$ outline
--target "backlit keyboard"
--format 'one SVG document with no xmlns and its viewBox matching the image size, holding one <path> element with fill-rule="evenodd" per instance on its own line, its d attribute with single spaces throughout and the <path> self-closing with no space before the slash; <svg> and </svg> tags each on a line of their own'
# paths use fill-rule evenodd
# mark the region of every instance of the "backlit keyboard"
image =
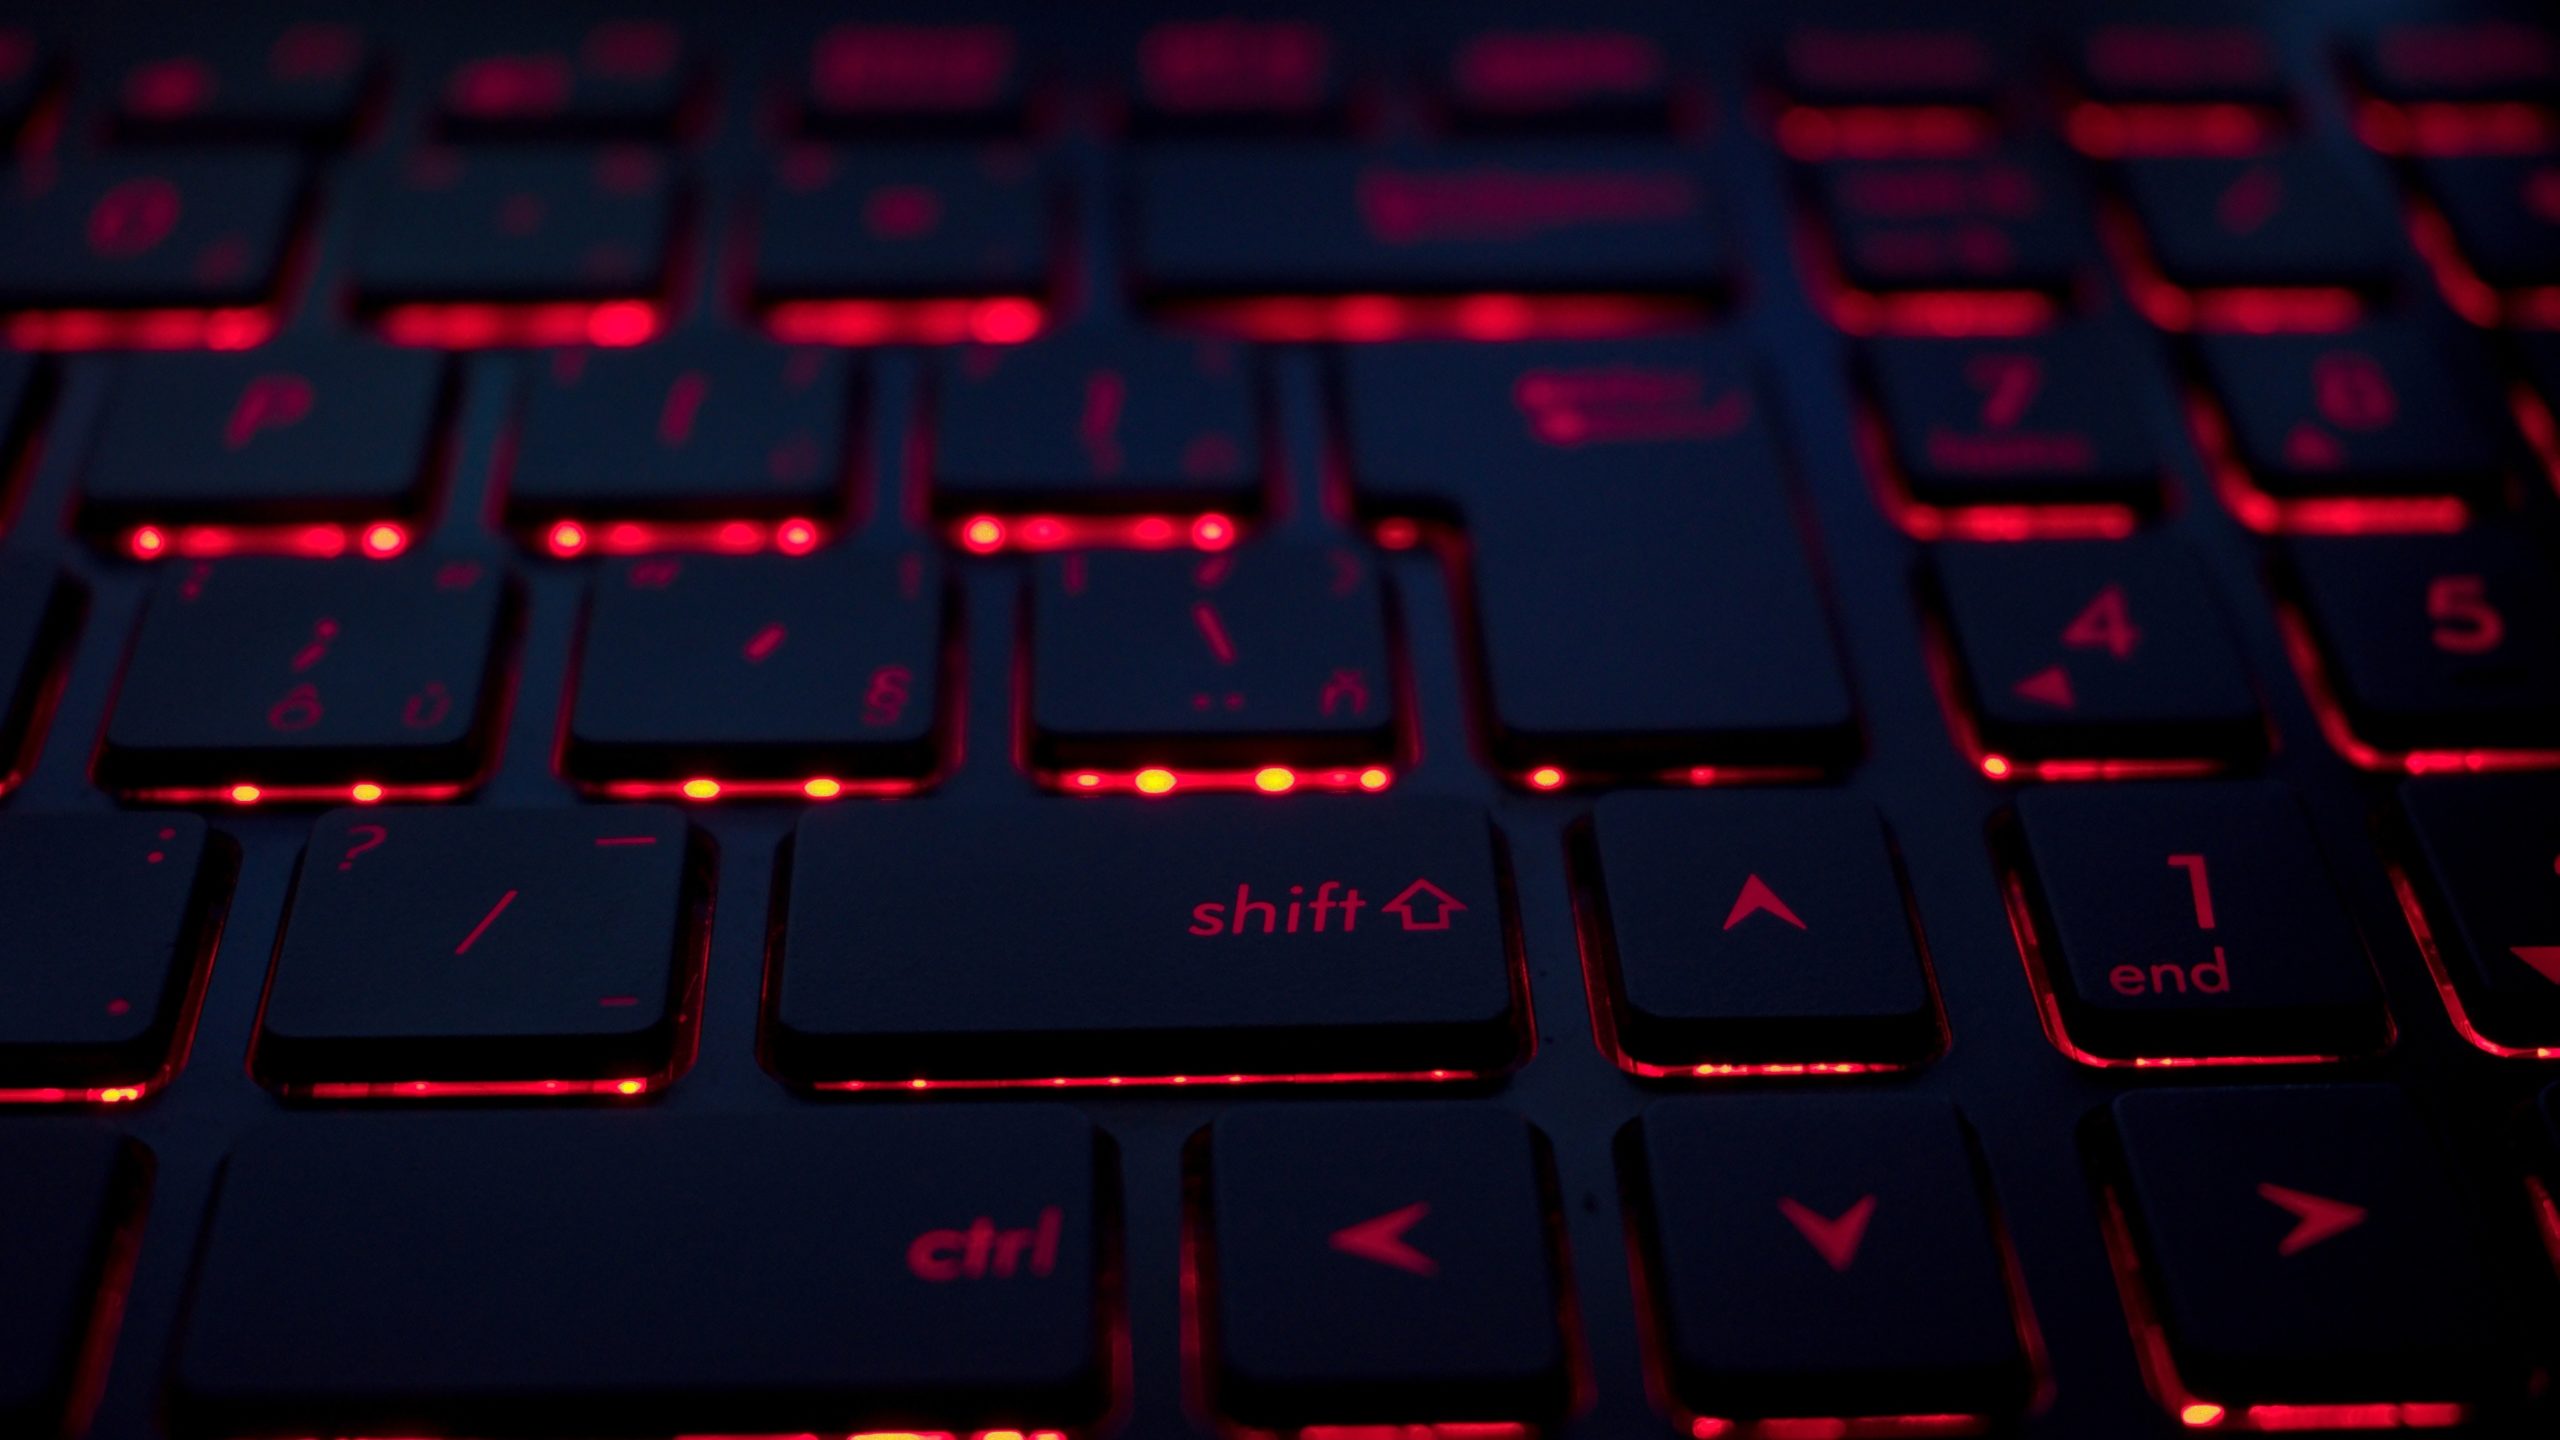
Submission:
<svg viewBox="0 0 2560 1440">
<path fill-rule="evenodd" d="M 2186 1433 L 2560 1434 L 2560 23 L 2547 11 L 2410 3 L 1127 5 L 0 2 L 0 1440 L 2155 1440 Z"/>
</svg>

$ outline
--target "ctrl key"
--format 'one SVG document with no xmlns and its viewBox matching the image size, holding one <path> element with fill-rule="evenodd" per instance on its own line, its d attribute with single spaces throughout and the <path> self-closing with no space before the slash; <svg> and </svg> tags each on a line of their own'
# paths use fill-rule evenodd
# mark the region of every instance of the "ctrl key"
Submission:
<svg viewBox="0 0 2560 1440">
<path fill-rule="evenodd" d="M 312 1117 L 252 1134 L 228 1158 L 174 1362 L 171 1416 L 182 1436 L 443 1434 L 487 1437 L 1081 1429 L 1109 1408 L 1105 1274 L 1116 1207 L 1109 1152 L 1086 1119 L 1064 1106 L 995 1106 L 744 1117 L 554 1114 Z"/>
</svg>

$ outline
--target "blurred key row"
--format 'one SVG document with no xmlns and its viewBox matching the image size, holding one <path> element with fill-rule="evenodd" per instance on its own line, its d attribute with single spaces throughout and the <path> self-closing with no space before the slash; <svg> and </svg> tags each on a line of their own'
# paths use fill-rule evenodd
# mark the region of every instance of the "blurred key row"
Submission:
<svg viewBox="0 0 2560 1440">
<path fill-rule="evenodd" d="M 1635 332 L 1710 318 L 1743 290 L 1725 233 L 1732 197 L 1711 154 L 1659 141 L 1475 141 L 1430 146 L 1204 142 L 1141 148 L 1126 161 L 1126 204 L 1078 194 L 1072 167 L 1031 150 L 937 145 L 785 150 L 731 203 L 732 183 L 704 186 L 684 157 L 640 146 L 428 146 L 345 175 L 322 207 L 317 174 L 290 152 L 189 149 L 21 165 L 7 180 L 0 217 L 15 262 L 0 295 L 10 339 L 23 348 L 247 348 L 275 334 L 308 276 L 314 214 L 347 212 L 323 274 L 332 307 L 397 343 L 446 348 L 648 342 L 691 304 L 698 257 L 716 238 L 723 257 L 717 297 L 783 339 L 853 345 L 1021 341 L 1060 318 L 1079 264 L 1062 221 L 1082 204 L 1102 205 L 1120 221 L 1126 276 L 1103 281 L 1171 318 L 1278 341 Z M 1850 333 L 2022 334 L 2109 310 L 2112 287 L 2163 330 L 2330 333 L 2364 321 L 2448 307 L 2476 325 L 2549 329 L 2560 317 L 2559 138 L 2525 152 L 2413 160 L 2405 188 L 2389 162 L 2298 138 L 2231 155 L 2117 158 L 2087 177 L 2052 142 L 2020 139 L 1961 153 L 1829 158 L 1799 166 L 1799 262 L 1814 301 Z"/>
<path fill-rule="evenodd" d="M 876 1432 L 886 1424 L 1001 1436 L 1087 1434 L 1130 1398 L 1122 1168 L 1114 1145 L 1075 1109 L 1043 1104 L 925 1110 L 892 1104 L 850 1113 L 749 1117 L 334 1117 L 252 1133 L 228 1156 L 165 1377 L 173 1434 L 544 1433 L 560 1415 L 618 1433 Z M 2494 1200 L 2452 1170 L 2422 1114 L 2390 1086 L 2338 1085 L 2129 1093 L 2088 1119 L 2080 1151 L 2135 1352 L 2155 1401 L 2190 1429 L 2433 1428 L 2521 1416 L 2536 1332 L 2519 1305 L 2549 1290 L 2514 1259 L 2527 1248 L 2512 1168 Z M 2018 1264 L 1973 1130 L 1949 1102 L 1910 1095 L 1665 1099 L 1617 1135 L 1629 1271 L 1661 1433 L 1974 1433 L 2011 1423 L 2075 1376 L 2048 1370 L 2031 1295 L 2050 1281 Z M 1587 1386 L 1575 1277 L 1620 1264 L 1614 1244 L 1568 1253 L 1546 1138 L 1509 1110 L 1481 1101 L 1256 1106 L 1216 1118 L 1187 1146 L 1180 1285 L 1186 1389 L 1224 1423 L 1311 1435 L 1362 1427 L 1523 1438 L 1565 1418 Z M 151 1181 L 141 1146 L 100 1130 L 12 1135 L 0 1181 L 0 1273 L 12 1278 L 14 1344 L 0 1364 L 0 1411 L 27 1433 L 78 1433 L 80 1353 L 106 1353 Z M 2560 1162 L 2560 1090 L 2513 1127 L 2535 1178 Z M 183 1232 L 198 1216 L 154 1213 L 153 1226 Z"/>
<path fill-rule="evenodd" d="M 697 550 L 807 552 L 864 523 L 904 490 L 909 506 L 971 552 L 1111 546 L 1220 548 L 1282 507 L 1270 346 L 1148 333 L 943 349 L 923 365 L 921 402 L 899 407 L 856 356 L 739 337 L 691 339 L 639 350 L 554 349 L 511 379 L 490 516 L 525 546 L 560 557 Z M 2160 354 L 2151 338 L 2099 323 L 2006 338 L 1879 337 L 1856 348 L 1849 367 L 1859 467 L 1881 513 L 1919 540 L 2117 539 L 2169 517 L 2189 469 L 2240 524 L 2266 534 L 2441 534 L 2538 512 L 2560 481 L 2560 333 L 2524 335 L 2502 352 L 2456 326 L 2399 316 L 2323 334 L 2206 335 Z M 293 340 L 248 353 L 121 356 L 107 371 L 103 407 L 84 431 L 56 417 L 63 367 L 27 356 L 0 356 L 0 457 L 13 473 L 48 446 L 77 457 L 72 526 L 94 543 L 138 560 L 244 552 L 394 555 L 444 518 L 458 474 L 455 413 L 469 368 L 433 353 L 348 340 Z M 1521 519 L 1634 531 L 1598 511 L 1616 494 L 1670 516 L 1695 487 L 1672 483 L 1674 466 L 1736 475 L 1718 491 L 1780 491 L 1787 471 L 1753 358 L 1729 337 L 1474 345 L 1437 343 L 1343 349 L 1329 367 L 1339 461 L 1324 499 L 1363 523 L 1411 537 L 1415 521 L 1454 522 L 1488 551 Z M 1528 514 L 1558 479 L 1580 475 L 1580 519 Z M 908 474 L 878 473 L 879 439 L 909 451 Z M 0 520 L 16 477 L 0 473 Z"/>
<path fill-rule="evenodd" d="M 1002 808 L 947 801 L 821 808 L 804 815 L 776 870 L 768 926 L 761 1058 L 786 1083 L 822 1090 L 1461 1081 L 1503 1074 L 1528 1059 L 1529 1000 L 1506 862 L 1484 811 L 1451 800 L 1055 800 Z M 2409 933 L 2392 941 L 2362 933 L 2295 799 L 2270 781 L 2033 790 L 2000 815 L 1988 837 L 2027 989 L 2056 1051 L 2098 1068 L 2339 1062 L 2387 1051 L 2401 1025 L 2450 1026 L 2498 1056 L 2560 1057 L 2560 949 L 2548 927 L 2560 842 L 2551 777 L 2408 781 L 2383 855 Z M 692 1063 L 718 864 L 679 809 L 648 805 L 531 811 L 365 805 L 329 812 L 314 826 L 268 974 L 256 1035 L 207 1041 L 247 1047 L 251 1073 L 282 1095 L 321 1099 L 640 1094 L 667 1086 Z M 1949 1043 L 1928 944 L 1894 836 L 1871 808 L 1840 793 L 1648 793 L 1605 796 L 1573 834 L 1569 868 L 1596 1045 L 1624 1071 L 1653 1078 L 1877 1074 L 1928 1065 Z M 193 1042 L 193 1011 L 228 904 L 233 847 L 200 818 L 171 812 L 72 817 L 27 812 L 0 818 L 0 912 L 28 942 L 0 963 L 11 1008 L 0 1034 L 0 1099 L 128 1102 L 169 1083 Z M 2447 1015 L 2391 1014 L 2368 946 L 2421 954 Z"/>
<path fill-rule="evenodd" d="M 435 132 L 495 140 L 568 135 L 667 138 L 697 127 L 711 82 L 768 87 L 795 128 L 813 133 L 989 133 L 1031 124 L 1064 82 L 1096 85 L 1138 132 L 1322 131 L 1372 122 L 1378 105 L 1418 90 L 1441 121 L 1459 129 L 1665 129 L 1705 79 L 1703 47 L 1685 34 L 1613 28 L 1605 22 L 1340 28 L 1317 17 L 1177 17 L 1126 29 L 1078 52 L 999 20 L 790 22 L 761 75 L 753 62 L 715 76 L 708 34 L 669 18 L 530 15 L 505 40 L 372 34 L 349 22 L 173 23 L 69 56 L 26 29 L 0 30 L 0 122 L 22 126 L 69 93 L 72 126 L 125 142 L 194 139 L 327 141 L 345 137 L 396 82 Z M 2045 82 L 2061 81 L 2086 108 L 2073 126 L 2093 145 L 2181 137 L 2201 143 L 2284 128 L 2300 119 L 2288 60 L 2268 30 L 2202 21 L 2058 21 L 2037 33 L 1923 23 L 1792 23 L 1744 46 L 1751 83 L 1859 138 L 1905 124 L 1939 136 L 1997 132 Z M 2385 21 L 2325 37 L 2374 134 L 2437 137 L 2462 125 L 2530 131 L 2526 120 L 2383 107 L 2528 105 L 2546 100 L 2560 71 L 2560 37 L 2526 20 L 2448 16 Z"/>
</svg>

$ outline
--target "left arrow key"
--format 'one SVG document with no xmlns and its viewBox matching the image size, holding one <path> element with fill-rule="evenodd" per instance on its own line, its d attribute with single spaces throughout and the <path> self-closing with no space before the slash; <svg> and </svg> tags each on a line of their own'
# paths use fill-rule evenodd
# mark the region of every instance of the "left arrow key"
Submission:
<svg viewBox="0 0 2560 1440">
<path fill-rule="evenodd" d="M 1213 1125 L 1199 1154 L 1207 1173 L 1194 1231 L 1202 1328 L 1214 1360 L 1214 1401 L 1221 1417 L 1242 1426 L 1294 1429 L 1442 1424 L 1536 1425 L 1559 1414 L 1569 1393 L 1555 1265 L 1547 1237 L 1548 1182 L 1542 1149 L 1532 1131 L 1507 1109 L 1472 1103 L 1421 1103 L 1397 1106 L 1316 1104 L 1237 1109 Z"/>
</svg>

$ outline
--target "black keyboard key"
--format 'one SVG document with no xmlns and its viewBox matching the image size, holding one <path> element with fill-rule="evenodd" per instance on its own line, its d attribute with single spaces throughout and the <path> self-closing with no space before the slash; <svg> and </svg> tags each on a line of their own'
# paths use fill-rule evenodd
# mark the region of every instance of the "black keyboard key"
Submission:
<svg viewBox="0 0 2560 1440">
<path fill-rule="evenodd" d="M 380 798 L 388 785 L 446 793 L 475 781 L 501 689 L 491 673 L 506 611 L 504 577 L 480 561 L 414 556 L 394 561 L 312 561 L 254 558 L 186 564 L 164 576 L 138 629 L 96 765 L 101 783 L 128 796 L 304 798 L 318 792 Z"/>
<path fill-rule="evenodd" d="M 71 634 L 82 608 L 80 590 L 62 580 L 49 562 L 14 557 L 0 563 L 0 794 L 6 794 L 24 775 L 59 682 L 58 667 L 67 656 Z"/>
<path fill-rule="evenodd" d="M 2166 281 L 2190 289 L 2328 286 L 2375 291 L 2390 282 L 2406 247 L 2386 192 L 2351 171 L 2345 159 L 2305 142 L 2252 157 L 2140 157 L 2125 162 L 2122 180 L 2148 242 L 2151 262 Z"/>
<path fill-rule="evenodd" d="M 1264 294 L 1451 293 L 1482 291 L 1666 293 L 1693 298 L 1720 292 L 1731 277 L 1707 176 L 1693 156 L 1663 144 L 1449 144 L 1413 154 L 1316 145 L 1226 145 L 1202 143 L 1152 147 L 1135 160 L 1132 264 L 1142 293 L 1166 299 Z"/>
<path fill-rule="evenodd" d="M 812 522 L 841 516 L 848 492 L 852 395 L 851 364 L 840 354 L 737 339 L 624 350 L 560 350 L 531 376 L 506 487 L 505 520 L 522 535 L 549 539 L 555 552 L 580 548 L 563 544 L 554 527 L 569 521 L 588 534 L 616 520 L 801 517 Z"/>
<path fill-rule="evenodd" d="M 1327 127 L 1342 116 L 1348 93 L 1346 68 L 1329 27 L 1308 19 L 1220 16 L 1167 19 L 1150 24 L 1137 38 L 1129 82 L 1132 119 L 1141 131 L 1311 130 Z"/>
<path fill-rule="evenodd" d="M 562 753 L 567 771 L 614 794 L 617 781 L 789 782 L 789 788 L 828 799 L 850 780 L 918 784 L 935 770 L 941 755 L 939 700 L 944 599 L 938 563 L 922 552 L 876 554 L 830 551 L 808 557 L 656 557 L 626 562 L 596 581 Z"/>
<path fill-rule="evenodd" d="M 1888 161 L 1841 161 L 1824 164 L 1814 173 L 1814 191 L 1840 280 L 1862 292 L 2018 290 L 2058 296 L 2070 290 L 2089 267 L 2094 250 L 2085 198 L 2056 154 L 2041 147 L 2014 146 L 1976 156 Z M 1873 327 L 1844 314 L 1841 322 L 1858 331 Z"/>
<path fill-rule="evenodd" d="M 31 1437 L 75 1435 L 84 1429 L 102 1374 L 98 1347 L 111 1344 L 139 1240 L 138 1220 L 149 1182 L 149 1160 L 138 1144 L 103 1129 L 13 1128 L 0 1138 L 0 1293 L 10 1298 L 0 1309 L 0 1432 Z"/>
<path fill-rule="evenodd" d="M 1902 1416 L 1964 1417 L 1979 1428 L 1993 1429 L 2024 1409 L 2034 1379 L 2019 1336 L 2003 1252 L 1968 1131 L 1955 1107 L 1933 1097 L 1682 1098 L 1657 1102 L 1621 1138 L 1621 1156 L 1636 1218 L 1640 1273 L 1670 1397 L 1699 1433 L 1717 1433 L 1708 1422 L 1794 1421 L 1809 1435 Z"/>
<path fill-rule="evenodd" d="M 27 462 L 53 390 L 52 377 L 37 357 L 20 351 L 0 352 L 0 534 L 13 514 L 20 484 L 29 479 Z"/>
<path fill-rule="evenodd" d="M 483 150 L 429 149 L 413 153 L 392 179 L 367 195 L 347 264 L 349 285 L 360 308 L 378 309 L 406 302 L 521 302 L 649 296 L 661 289 L 670 244 L 673 190 L 666 160 L 640 148 Z"/>
<path fill-rule="evenodd" d="M 786 916 L 768 985 L 767 1055 L 778 1070 L 797 1082 L 896 1086 L 938 1080 L 1270 1079 L 1299 1076 L 1376 1079 L 1500 1071 L 1518 1057 L 1521 1012 L 1509 961 L 1496 856 L 1484 811 L 1466 804 L 1378 797 L 1205 797 L 1183 800 L 1059 800 L 1009 809 L 926 804 L 822 809 L 802 818 L 793 844 Z"/>
<path fill-rule="evenodd" d="M 0 27 L 0 139 L 15 136 L 50 90 L 54 68 L 43 44 L 28 30 L 14 26 Z"/>
<path fill-rule="evenodd" d="M 1448 49 L 1440 62 L 1439 91 L 1453 119 L 1463 128 L 1486 131 L 1659 130 L 1672 122 L 1676 100 L 1674 61 L 1662 42 L 1652 35 L 1635 30 L 1576 25 L 1530 28 L 1489 28 L 1464 36 Z"/>
<path fill-rule="evenodd" d="M 2426 778 L 2406 783 L 2399 792 L 2416 861 L 2404 899 L 2427 944 L 2467 1037 L 2488 1048 L 2560 1058 L 2560 777 Z"/>
<path fill-rule="evenodd" d="M 119 137 L 142 140 L 240 140 L 320 144 L 350 131 L 366 98 L 374 60 L 363 32 L 350 25 L 308 20 L 280 26 L 183 32 L 183 39 L 155 38 L 151 49 L 108 75 L 113 94 L 113 126 Z"/>
<path fill-rule="evenodd" d="M 1993 340 L 1899 337 L 1870 341 L 1865 352 L 1867 375 L 1885 428 L 1894 470 L 1909 498 L 1929 506 L 2107 504 L 2152 510 L 2160 501 L 2162 463 L 2142 406 L 2132 402 L 2152 372 L 2151 356 L 2117 332 L 2068 329 L 2037 336 Z"/>
<path fill-rule="evenodd" d="M 1570 779 L 1715 767 L 1821 769 L 1855 753 L 1858 727 L 1826 614 L 1788 505 L 1782 469 L 1746 368 L 1735 352 L 1685 340 L 1590 345 L 1376 347 L 1352 351 L 1344 362 L 1349 467 L 1364 514 L 1458 518 L 1468 533 L 1494 758 L 1543 788 Z M 1612 616 L 1607 627 L 1559 627 L 1554 617 L 1569 610 Z M 1433 421 L 1450 414 L 1486 417 L 1463 427 Z"/>
<path fill-rule="evenodd" d="M 860 151 L 805 148 L 786 153 L 763 192 L 751 281 L 753 301 L 769 311 L 796 301 L 851 299 L 925 300 L 986 296 L 1044 296 L 1050 288 L 1052 221 L 1045 182 L 1039 170 L 1013 153 L 881 147 Z M 1019 339 L 1023 336 L 962 332 L 927 340 Z M 830 335 L 814 330 L 785 337 L 827 340 Z M 858 343 L 881 338 L 855 334 L 837 337 Z"/>
<path fill-rule="evenodd" d="M 937 357 L 933 457 L 934 508 L 944 515 L 1033 511 L 1258 511 L 1265 479 L 1257 425 L 1258 369 L 1253 351 L 1229 341 L 1162 339 L 1102 345 L 1070 341 L 946 352 Z"/>
<path fill-rule="evenodd" d="M 2406 20 L 2383 24 L 2356 38 L 2351 46 L 2363 82 L 2375 94 L 2394 101 L 2475 102 L 2512 101 L 2547 103 L 2560 79 L 2560 32 L 2528 21 L 2483 17 Z"/>
<path fill-rule="evenodd" d="M 329 812 L 314 825 L 268 984 L 251 1064 L 260 1079 L 289 1093 L 332 1097 L 453 1093 L 639 1093 L 666 1083 L 681 1065 L 680 1035 L 688 1024 L 708 902 L 694 893 L 688 829 L 679 810 L 643 806 L 525 811 L 360 807 Z"/>
<path fill-rule="evenodd" d="M 0 963 L 0 1097 L 129 1101 L 165 1082 L 184 1053 L 194 997 L 217 935 L 232 863 L 229 845 L 191 815 L 142 813 L 96 816 L 14 814 L 0 819 L 0 926 L 12 939 Z"/>
<path fill-rule="evenodd" d="M 682 30 L 667 20 L 614 18 L 599 20 L 578 33 L 547 44 L 468 55 L 444 74 L 439 92 L 441 128 L 455 136 L 501 138 L 530 135 L 647 138 L 665 136 L 675 129 L 694 90 L 695 66 Z"/>
<path fill-rule="evenodd" d="M 2550 553 L 2520 531 L 2480 527 L 2460 535 L 2362 538 L 2325 537 L 2296 540 L 2288 552 L 2327 689 L 2356 741 L 2387 750 L 2484 747 L 2553 750 L 2560 737 L 2560 585 Z"/>
<path fill-rule="evenodd" d="M 1625 1062 L 1648 1072 L 1690 1066 L 1702 1074 L 1761 1068 L 1902 1068 L 1933 1056 L 1941 1041 L 1936 1005 L 1889 843 L 1874 809 L 1842 795 L 1792 793 L 1782 795 L 1619 793 L 1601 799 L 1593 814 L 1587 882 L 1611 1022 Z"/>
<path fill-rule="evenodd" d="M 2017 917 L 2057 1043 L 2086 1064 L 2126 1064 L 2155 1059 L 2326 1058 L 2372 1053 L 2387 1044 L 2392 1028 L 2366 952 L 2294 796 L 2275 782 L 2199 782 L 2128 789 L 2112 786 L 2037 790 L 2019 797 L 2014 813 L 2024 913 Z"/>
<path fill-rule="evenodd" d="M 2192 106 L 2227 104 L 2279 107 L 2288 103 L 2289 91 L 2280 57 L 2267 31 L 2246 24 L 2119 21 L 2094 26 L 2076 39 L 2071 55 L 2075 77 L 2086 96 L 2110 104 Z"/>
<path fill-rule="evenodd" d="M 2497 386 L 2475 340 L 2425 318 L 2398 317 L 2367 322 L 2343 333 L 2272 335 L 2212 334 L 2198 345 L 2207 377 L 2228 421 L 2233 452 L 2256 487 L 2279 496 L 2389 494 L 2494 496 L 2513 458 L 2512 428 L 2497 403 Z"/>
<path fill-rule="evenodd" d="M 2477 276 L 2494 286 L 2518 287 L 2560 284 L 2560 156 L 2546 155 L 2481 155 L 2430 158 L 2419 163 L 2421 185 L 2443 215 L 2462 259 Z"/>
<path fill-rule="evenodd" d="M 1025 115 L 1029 93 L 1027 67 L 1014 29 L 997 23 L 892 23 L 853 21 L 831 26 L 811 43 L 799 98 L 803 127 L 824 133 L 985 133 L 1018 128 Z"/>
<path fill-rule="evenodd" d="M 2250 676 L 2207 576 L 2189 552 L 2164 535 L 2108 542 L 1942 547 L 1935 557 L 1935 572 L 1978 762 L 2008 764 L 2077 760 L 2227 760 L 2255 756 L 2266 747 L 2266 732 Z"/>
<path fill-rule="evenodd" d="M 1569 1382 L 1547 1218 L 1552 1202 L 1542 1143 L 1515 1113 L 1487 1104 L 1417 1102 L 1397 1105 L 1303 1104 L 1232 1110 L 1207 1131 L 1201 1237 L 1202 1329 L 1215 1340 L 1211 1392 L 1219 1415 L 1252 1426 L 1515 1424 L 1558 1418 L 1568 1402 Z"/>
<path fill-rule="evenodd" d="M 1382 585 L 1372 566 L 1354 550 L 1272 541 L 1205 556 L 1181 552 L 1105 551 L 1043 558 L 1031 603 L 1030 729 L 1034 763 L 1051 769 L 1088 765 L 1359 765 L 1393 758 L 1396 708 Z"/>
<path fill-rule="evenodd" d="M 1107 1256 L 1116 1249 L 1111 1153 L 1083 1117 L 1060 1106 L 735 1117 L 532 1115 L 312 1117 L 252 1134 L 230 1154 L 172 1366 L 171 1410 L 185 1434 L 373 1434 L 401 1428 L 451 1434 L 869 1432 L 927 1421 L 932 1429 L 1086 1430 L 1108 1410 Z"/>
<path fill-rule="evenodd" d="M 449 375 L 443 356 L 333 338 L 296 341 L 246 352 L 131 356 L 121 361 L 81 477 L 77 522 L 93 536 L 123 538 L 135 527 L 218 522 L 377 521 L 421 516 L 438 481 Z"/>
<path fill-rule="evenodd" d="M 2118 1096 L 2111 1109 L 2116 1154 L 2107 1158 L 2124 1283 L 2139 1316 L 2157 1327 L 2165 1352 L 2150 1378 L 2162 1401 L 2193 1426 L 2205 1415 L 2248 1423 L 2256 1417 L 2382 1412 L 2413 1428 L 2457 1424 L 2474 1405 L 2521 1395 L 2524 1381 L 2504 1298 L 2474 1240 L 2475 1224 L 2422 1117 L 2400 1090 L 2380 1085 L 2154 1091 Z"/>
<path fill-rule="evenodd" d="M 1801 104 L 1829 107 L 1942 105 L 1983 106 L 1996 101 L 2003 78 L 2004 56 L 1986 35 L 1961 29 L 1805 27 L 1786 35 L 1779 55 L 1781 83 L 1790 97 Z"/>
<path fill-rule="evenodd" d="M 152 157 L 87 160 L 42 177 L 22 170 L 0 192 L 0 252 L 12 257 L 0 277 L 0 307 L 250 306 L 271 297 L 277 287 L 303 184 L 302 161 L 287 154 L 173 152 Z"/>
</svg>

